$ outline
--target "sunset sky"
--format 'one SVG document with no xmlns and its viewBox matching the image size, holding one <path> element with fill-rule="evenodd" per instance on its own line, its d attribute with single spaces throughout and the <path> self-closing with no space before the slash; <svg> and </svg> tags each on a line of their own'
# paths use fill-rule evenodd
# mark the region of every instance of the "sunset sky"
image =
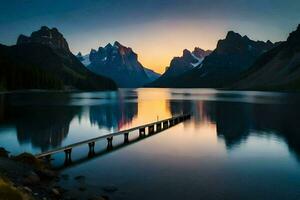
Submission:
<svg viewBox="0 0 300 200">
<path fill-rule="evenodd" d="M 68 42 L 73 53 L 80 51 L 85 55 L 92 48 L 96 49 L 100 46 L 104 46 L 109 42 L 118 41 L 126 46 L 130 46 L 139 56 L 139 60 L 143 65 L 156 71 L 162 73 L 169 64 L 172 57 L 181 55 L 184 48 L 192 50 L 196 46 L 206 49 L 214 49 L 218 40 L 226 35 L 228 30 L 233 30 L 256 40 L 266 40 L 277 41 L 286 39 L 288 33 L 295 29 L 300 22 L 300 0 L 294 0 L 179 0 L 64 0 L 9 0 L 0 3 L 0 43 L 10 45 L 15 43 L 17 36 L 21 33 L 29 35 L 33 31 L 39 29 L 43 24 L 52 27 L 57 27 L 64 35 Z"/>
</svg>

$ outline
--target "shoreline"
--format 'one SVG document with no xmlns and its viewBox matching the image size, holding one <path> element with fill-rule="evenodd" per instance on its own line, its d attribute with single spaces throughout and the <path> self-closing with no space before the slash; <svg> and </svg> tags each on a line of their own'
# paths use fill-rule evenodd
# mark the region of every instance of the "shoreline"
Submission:
<svg viewBox="0 0 300 200">
<path fill-rule="evenodd" d="M 62 199 L 62 194 L 64 193 L 64 189 L 61 188 L 56 184 L 59 180 L 59 172 L 53 171 L 49 165 L 42 161 L 37 159 L 32 155 L 28 153 L 23 153 L 19 155 L 15 156 L 9 156 L 9 152 L 4 149 L 5 148 L 0 148 L 0 199 L 5 198 L 10 198 L 15 197 L 16 199 L 25 200 L 37 199 L 48 200 Z"/>
<path fill-rule="evenodd" d="M 121 88 L 119 88 L 115 90 L 56 90 L 38 89 L 30 89 L 18 90 L 0 91 L 0 95 L 10 94 L 14 94 L 31 93 L 71 93 L 88 92 L 110 92 L 108 91 L 114 92 L 119 90 Z"/>
<path fill-rule="evenodd" d="M 69 177 L 65 174 L 61 174 L 61 172 L 52 169 L 50 164 L 42 160 L 35 158 L 32 154 L 28 153 L 23 153 L 19 155 L 15 156 L 9 156 L 9 152 L 4 149 L 0 147 L 0 199 L 27 200 L 59 200 L 57 199 L 66 200 L 76 200 L 77 198 L 70 195 L 71 190 L 67 190 L 60 186 L 59 182 Z M 86 194 L 84 198 L 91 200 L 109 200 L 110 198 L 105 195 L 94 196 L 91 194 Z M 104 191 L 111 192 L 117 190 L 115 187 L 107 186 Z M 75 176 L 75 180 L 79 181 L 86 177 L 78 175 L 79 176 Z M 85 192 L 86 186 L 82 186 L 78 189 Z"/>
</svg>

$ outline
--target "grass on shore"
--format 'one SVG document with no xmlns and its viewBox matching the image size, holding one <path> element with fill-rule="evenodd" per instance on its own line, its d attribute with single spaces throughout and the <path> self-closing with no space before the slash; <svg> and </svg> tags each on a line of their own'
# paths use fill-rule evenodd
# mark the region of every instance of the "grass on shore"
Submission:
<svg viewBox="0 0 300 200">
<path fill-rule="evenodd" d="M 33 199 L 16 188 L 9 182 L 4 180 L 4 179 L 0 177 L 0 199 L 3 200 L 31 200 Z"/>
</svg>

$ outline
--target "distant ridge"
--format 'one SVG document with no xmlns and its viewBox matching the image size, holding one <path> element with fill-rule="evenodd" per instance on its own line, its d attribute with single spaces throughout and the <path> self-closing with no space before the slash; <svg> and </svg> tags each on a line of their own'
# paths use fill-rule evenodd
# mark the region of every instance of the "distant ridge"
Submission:
<svg viewBox="0 0 300 200">
<path fill-rule="evenodd" d="M 235 89 L 241 89 L 264 90 L 300 90 L 300 25 L 298 25 L 297 29 L 290 34 L 286 41 L 281 43 L 275 48 L 267 52 L 260 56 L 258 60 L 239 78 L 241 79 L 230 88 Z"/>
<path fill-rule="evenodd" d="M 111 80 L 102 76 L 97 75 L 86 69 L 70 51 L 67 41 L 59 31 L 55 28 L 51 29 L 43 25 L 40 30 L 34 32 L 29 36 L 20 35 L 16 45 L 10 46 L 1 45 L 0 48 L 0 73 L 0 87 L 5 90 L 26 89 L 69 89 L 92 90 L 107 90 L 116 89 L 115 83 Z"/>
<path fill-rule="evenodd" d="M 128 88 L 140 87 L 149 82 L 156 80 L 160 75 L 152 70 L 145 68 L 138 60 L 138 56 L 130 47 L 126 47 L 118 42 L 116 41 L 113 45 L 109 43 L 104 47 L 100 47 L 96 50 L 92 49 L 88 55 L 82 56 L 81 53 L 77 55 L 77 58 L 89 69 L 95 73 L 105 76 L 109 77 L 115 81 L 119 87 L 130 87 Z"/>
<path fill-rule="evenodd" d="M 198 66 L 191 69 L 169 80 L 162 85 L 163 87 L 200 88 L 221 88 L 236 81 L 240 74 L 248 69 L 255 61 L 260 55 L 266 52 L 271 49 L 277 45 L 269 41 L 265 42 L 261 41 L 255 41 L 251 40 L 246 36 L 242 36 L 239 34 L 229 30 L 225 39 L 219 40 L 216 48 L 211 54 L 204 58 L 203 62 Z"/>
<path fill-rule="evenodd" d="M 169 67 L 167 67 L 165 73 L 159 78 L 155 81 L 147 85 L 149 87 L 168 87 L 168 86 L 173 84 L 172 82 L 174 78 L 198 66 L 202 63 L 205 57 L 209 55 L 212 51 L 208 50 L 204 50 L 196 46 L 193 52 L 188 51 L 187 49 L 183 50 L 183 53 L 181 57 L 175 57 L 172 59 Z"/>
</svg>

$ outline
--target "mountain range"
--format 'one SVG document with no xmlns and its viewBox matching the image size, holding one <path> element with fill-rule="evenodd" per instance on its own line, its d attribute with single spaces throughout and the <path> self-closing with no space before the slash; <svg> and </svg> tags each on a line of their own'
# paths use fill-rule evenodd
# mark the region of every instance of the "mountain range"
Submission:
<svg viewBox="0 0 300 200">
<path fill-rule="evenodd" d="M 286 41 L 281 43 L 276 47 L 260 56 L 257 60 L 240 78 L 240 80 L 233 84 L 230 88 L 234 89 L 238 89 L 267 90 L 300 90 L 300 24 L 296 30 L 291 33 L 290 34 Z"/>
<path fill-rule="evenodd" d="M 219 40 L 215 50 L 204 50 L 198 47 L 191 51 L 184 49 L 181 57 L 175 57 L 171 60 L 170 65 L 162 76 L 149 69 L 145 68 L 138 60 L 138 56 L 132 49 L 117 42 L 101 47 L 96 50 L 92 49 L 88 55 L 73 55 L 65 38 L 57 29 L 44 26 L 39 30 L 34 32 L 29 36 L 19 35 L 16 45 L 8 46 L 0 44 L 0 90 L 38 89 L 81 90 L 113 90 L 119 87 L 141 87 L 145 85 L 149 87 L 210 88 L 249 90 L 300 90 L 300 24 L 297 29 L 290 34 L 286 41 L 274 43 L 267 41 L 255 41 L 230 30 L 224 39 Z"/>
<path fill-rule="evenodd" d="M 175 78 L 180 75 L 188 71 L 193 69 L 195 67 L 199 66 L 203 61 L 205 57 L 209 55 L 212 51 L 208 50 L 204 50 L 198 47 L 196 47 L 193 52 L 190 52 L 190 51 L 186 49 L 183 51 L 183 55 L 180 57 L 174 57 L 171 61 L 170 66 L 166 68 L 166 70 L 164 74 L 156 80 L 152 82 L 147 86 L 151 87 L 168 87 L 168 85 L 172 85 L 173 78 Z"/>
<path fill-rule="evenodd" d="M 248 69 L 255 61 L 260 55 L 277 45 L 269 41 L 265 42 L 261 41 L 254 41 L 250 39 L 246 36 L 242 36 L 239 34 L 229 30 L 225 39 L 219 40 L 216 49 L 206 56 L 202 62 L 197 65 L 195 65 L 183 73 L 181 73 L 177 76 L 169 77 L 166 79 L 161 81 L 160 84 L 153 84 L 157 87 L 178 87 L 187 88 L 191 87 L 210 88 L 221 88 L 225 86 L 234 82 L 239 77 L 241 73 Z M 151 83 L 150 86 L 153 86 Z"/>
<path fill-rule="evenodd" d="M 130 48 L 123 45 L 116 41 L 112 46 L 109 42 L 105 47 L 100 47 L 96 50 L 92 49 L 89 54 L 84 56 L 80 53 L 77 54 L 77 58 L 90 70 L 97 74 L 102 75 L 108 77 L 112 79 L 116 82 L 119 87 L 126 88 L 140 87 L 147 83 L 151 82 L 157 79 L 160 75 L 151 70 L 144 67 L 138 60 L 138 55 Z"/>
<path fill-rule="evenodd" d="M 43 25 L 40 30 L 33 32 L 30 36 L 20 35 L 17 40 L 17 44 L 12 46 L 0 45 L 0 88 L 6 90 L 29 89 L 69 89 L 92 90 L 109 90 L 117 88 L 115 83 L 110 79 L 96 74 L 87 69 L 70 51 L 68 43 L 61 33 L 55 28 L 51 29 Z"/>
</svg>

